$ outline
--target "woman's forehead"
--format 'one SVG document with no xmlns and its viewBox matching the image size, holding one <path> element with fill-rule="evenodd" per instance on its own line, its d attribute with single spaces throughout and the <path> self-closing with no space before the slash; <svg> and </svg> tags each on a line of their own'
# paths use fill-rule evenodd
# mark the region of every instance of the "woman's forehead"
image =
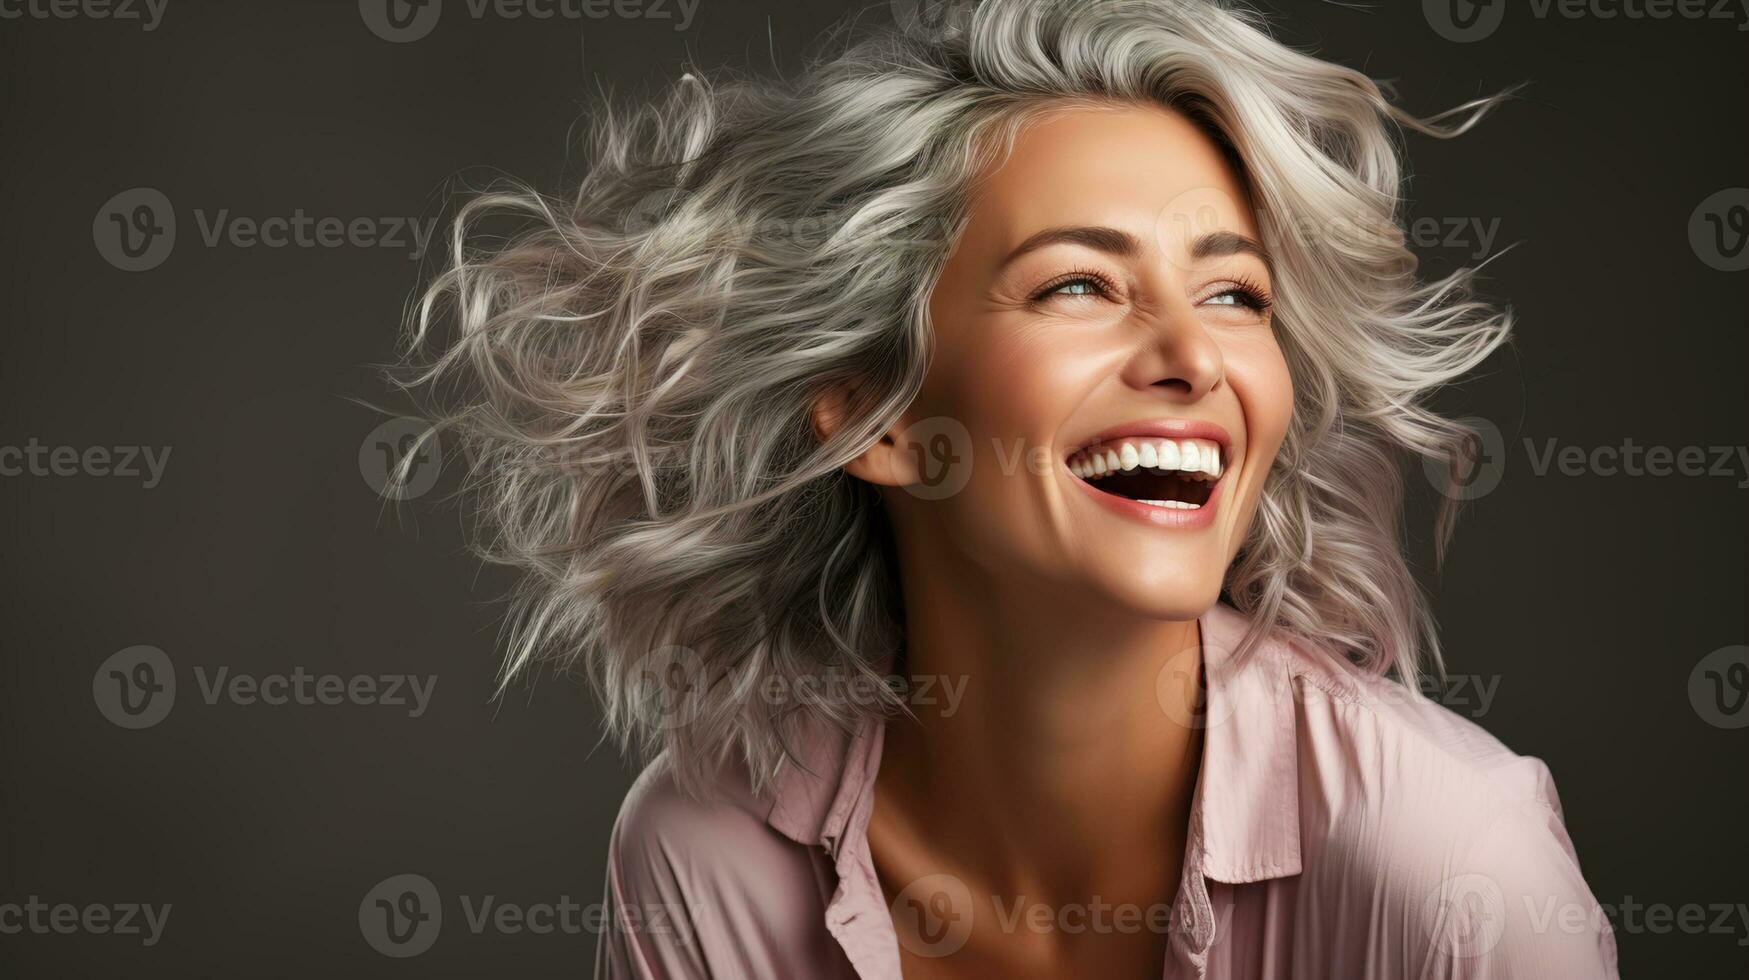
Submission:
<svg viewBox="0 0 1749 980">
<path fill-rule="evenodd" d="M 1199 126 L 1180 113 L 1162 106 L 1116 104 L 1066 107 L 1026 123 L 1017 134 L 1010 151 L 988 168 L 973 199 L 965 242 L 998 258 L 1040 233 L 1054 228 L 1096 226 L 1118 230 L 1149 247 L 1178 251 L 1188 249 L 1194 237 L 1218 230 L 1255 238 L 1258 230 L 1242 181 L 1219 146 Z"/>
</svg>

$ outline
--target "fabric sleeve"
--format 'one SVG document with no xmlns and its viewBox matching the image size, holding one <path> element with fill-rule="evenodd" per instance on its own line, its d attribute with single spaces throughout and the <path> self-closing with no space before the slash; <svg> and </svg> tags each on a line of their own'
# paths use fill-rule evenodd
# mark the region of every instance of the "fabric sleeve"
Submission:
<svg viewBox="0 0 1749 980">
<path fill-rule="evenodd" d="M 691 920 L 685 886 L 673 863 L 660 849 L 634 844 L 630 849 L 622 846 L 623 818 L 610 839 L 604 889 L 603 912 L 597 948 L 595 975 L 598 980 L 705 980 L 711 976 Z"/>
<path fill-rule="evenodd" d="M 1542 762 L 1532 760 L 1539 771 L 1539 799 L 1527 802 L 1520 814 L 1493 823 L 1481 832 L 1462 862 L 1429 894 L 1428 915 L 1435 937 L 1426 976 L 1447 980 L 1619 980 L 1615 939 L 1610 923 L 1582 877 L 1575 849 L 1561 817 L 1552 779 Z"/>
</svg>

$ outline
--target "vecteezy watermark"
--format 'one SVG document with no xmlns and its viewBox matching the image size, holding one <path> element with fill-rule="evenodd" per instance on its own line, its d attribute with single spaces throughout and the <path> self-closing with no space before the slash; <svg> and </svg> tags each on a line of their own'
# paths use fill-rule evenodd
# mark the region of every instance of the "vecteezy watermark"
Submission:
<svg viewBox="0 0 1749 980">
<path fill-rule="evenodd" d="M 580 903 L 561 893 L 556 900 L 525 903 L 507 901 L 494 894 L 458 894 L 457 899 L 465 928 L 472 935 L 598 935 L 611 928 L 631 933 L 676 935 L 681 943 L 690 942 L 699 908 L 661 903 L 609 905 L 603 902 Z M 367 890 L 358 908 L 359 931 L 368 945 L 385 956 L 405 959 L 427 952 L 439 938 L 445 920 L 442 894 L 427 876 L 407 872 L 386 878 Z"/>
<path fill-rule="evenodd" d="M 1731 730 L 1749 727 L 1749 646 L 1736 645 L 1720 648 L 1702 658 L 1691 671 L 1688 687 L 1691 704 L 1699 717 L 1709 724 L 1722 729 Z"/>
<path fill-rule="evenodd" d="M 1168 902 L 1142 904 L 1108 901 L 1096 893 L 1083 902 L 1043 902 L 1023 894 L 974 896 L 965 882 L 953 874 L 939 873 L 917 878 L 898 893 L 889 908 L 900 944 L 908 951 L 920 957 L 937 958 L 953 955 L 963 947 L 988 903 L 989 922 L 1004 934 L 1125 935 L 1150 934 L 1165 935 L 1175 931 L 1189 931 L 1189 907 L 1179 908 Z M 1234 908 L 1230 902 L 1215 911 L 1217 934 L 1224 934 Z"/>
<path fill-rule="evenodd" d="M 161 24 L 169 0 L 0 0 L 0 20 L 69 20 L 80 19 L 137 22 L 143 32 L 151 32 Z"/>
<path fill-rule="evenodd" d="M 1185 648 L 1171 657 L 1155 675 L 1155 700 L 1166 716 L 1181 726 L 1191 729 L 1206 729 L 1218 727 L 1233 715 L 1234 699 L 1210 699 L 1208 678 L 1212 673 L 1218 685 L 1223 675 L 1231 672 L 1233 661 L 1231 650 L 1206 643 Z"/>
<path fill-rule="evenodd" d="M 1737 272 L 1749 269 L 1749 188 L 1737 187 L 1718 191 L 1701 202 L 1690 216 L 1688 227 L 1689 242 L 1696 255 L 1707 265 L 1720 271 Z"/>
<path fill-rule="evenodd" d="M 1182 910 L 1167 902 L 1141 904 L 1106 901 L 1096 893 L 1088 901 L 1054 904 L 1033 900 L 1022 894 L 1008 899 L 998 896 L 989 897 L 995 912 L 994 920 L 1000 930 L 1010 934 L 1021 932 L 1070 934 L 1131 935 L 1146 933 L 1164 935 L 1188 925 L 1181 914 Z M 1233 909 L 1232 903 L 1226 903 L 1218 912 L 1217 934 L 1223 934 Z"/>
<path fill-rule="evenodd" d="M 1492 255 L 1500 238 L 1502 218 L 1473 215 L 1424 215 L 1402 218 L 1388 211 L 1359 209 L 1353 212 L 1270 217 L 1267 236 L 1274 245 L 1294 245 L 1303 250 L 1376 252 L 1383 249 L 1406 248 L 1458 252 L 1457 258 L 1479 260 Z M 1222 188 L 1204 186 L 1182 191 L 1161 207 L 1154 217 L 1154 236 L 1165 257 L 1187 268 L 1196 262 L 1194 242 L 1228 231 L 1237 216 L 1248 213 L 1248 206 Z"/>
<path fill-rule="evenodd" d="M 971 478 L 973 467 L 972 439 L 968 430 L 957 420 L 944 415 L 921 420 L 908 427 L 901 435 L 902 450 L 910 455 L 917 479 L 903 486 L 905 491 L 923 500 L 938 500 L 951 497 L 963 490 Z"/>
<path fill-rule="evenodd" d="M 1493 952 L 1511 925 L 1514 931 L 1532 936 L 1601 934 L 1612 931 L 1618 934 L 1670 934 L 1738 936 L 1737 946 L 1749 946 L 1749 903 L 1646 903 L 1627 895 L 1619 902 L 1604 903 L 1546 892 L 1509 894 L 1496 879 L 1481 873 L 1463 873 L 1445 879 L 1428 893 L 1422 907 L 1423 920 L 1441 953 L 1466 960 Z"/>
<path fill-rule="evenodd" d="M 1749 445 L 1673 445 L 1642 444 L 1626 436 L 1619 445 L 1563 445 L 1557 437 L 1526 437 L 1521 442 L 1532 476 L 1667 478 L 1671 477 L 1729 479 L 1737 489 L 1749 489 Z M 1465 501 L 1487 496 L 1501 484 L 1507 467 L 1509 450 L 1499 428 L 1486 418 L 1472 417 L 1457 420 L 1470 434 L 1450 464 L 1432 457 L 1423 459 L 1424 471 L 1430 483 L 1446 496 Z"/>
<path fill-rule="evenodd" d="M 1504 23 L 1509 5 L 1515 12 L 1528 12 L 1533 19 L 1543 21 L 1554 19 L 1571 20 L 1587 19 L 1636 21 L 1689 20 L 1709 20 L 1734 23 L 1738 31 L 1749 30 L 1749 0 L 1423 0 L 1423 13 L 1430 27 L 1443 38 L 1460 44 L 1481 41 L 1493 35 Z"/>
<path fill-rule="evenodd" d="M 1739 489 L 1749 489 L 1749 446 L 1712 445 L 1698 446 L 1639 445 L 1631 438 L 1625 438 L 1620 446 L 1562 446 L 1552 437 L 1541 441 L 1540 448 L 1535 440 L 1527 438 L 1524 443 L 1533 474 L 1542 477 L 1554 472 L 1564 476 L 1688 477 L 1728 478 Z"/>
<path fill-rule="evenodd" d="M 436 674 L 365 674 L 345 675 L 307 672 L 302 666 L 295 666 L 290 673 L 273 673 L 258 675 L 231 672 L 229 667 L 221 666 L 214 670 L 196 665 L 194 671 L 203 701 L 210 706 L 226 701 L 237 706 L 338 706 L 343 705 L 378 706 L 405 709 L 409 718 L 420 718 L 429 707 L 437 679 Z"/>
<path fill-rule="evenodd" d="M 93 220 L 92 237 L 101 256 L 116 268 L 131 272 L 147 271 L 156 267 L 168 258 L 176 240 L 176 214 L 167 196 L 153 188 L 139 187 L 117 193 L 99 208 Z"/>
<path fill-rule="evenodd" d="M 604 902 L 577 903 L 568 895 L 560 895 L 555 901 L 526 903 L 506 901 L 494 895 L 462 895 L 458 899 L 468 931 L 476 936 L 490 932 L 505 935 L 570 935 L 599 934 L 611 927 L 637 933 L 674 935 L 685 943 L 693 933 L 695 911 L 684 905 L 653 903 L 611 906 Z"/>
<path fill-rule="evenodd" d="M 959 230 L 961 219 L 932 215 L 904 219 L 888 214 L 869 219 L 868 212 L 852 208 L 797 216 L 738 214 L 724 222 L 713 218 L 714 233 L 731 239 L 753 243 L 766 250 L 808 253 L 839 241 L 878 242 L 897 247 L 938 247 L 954 240 Z M 647 234 L 669 220 L 683 220 L 695 195 L 685 188 L 670 186 L 648 192 L 625 210 L 618 223 L 628 234 Z"/>
<path fill-rule="evenodd" d="M 253 674 L 236 672 L 224 665 L 215 669 L 197 665 L 193 671 L 202 702 L 211 707 L 223 702 L 239 707 L 339 706 L 347 705 L 404 709 L 410 718 L 421 718 L 430 706 L 437 675 L 313 673 L 298 665 L 288 673 Z M 141 644 L 114 653 L 99 665 L 92 678 L 93 699 L 100 713 L 116 725 L 130 729 L 149 728 L 165 720 L 176 703 L 178 686 L 174 666 L 164 650 Z"/>
<path fill-rule="evenodd" d="M 1276 222 L 1277 234 L 1312 250 L 1330 246 L 1359 247 L 1400 244 L 1419 249 L 1461 250 L 1461 257 L 1477 261 L 1489 256 L 1499 238 L 1502 220 L 1498 217 L 1462 216 L 1421 216 L 1408 219 L 1401 225 L 1382 217 L 1305 216 Z M 1211 223 L 1207 230 L 1218 230 L 1218 223 Z M 1213 214 L 1205 216 L 1212 222 Z"/>
<path fill-rule="evenodd" d="M 793 678 L 775 675 L 767 678 L 760 688 L 760 696 L 767 705 L 774 707 L 828 703 L 876 709 L 898 701 L 912 708 L 924 707 L 935 709 L 934 716 L 947 719 L 957 713 L 970 679 L 969 675 L 906 675 L 894 674 L 883 676 L 830 672 L 823 674 L 808 674 Z"/>
<path fill-rule="evenodd" d="M 970 938 L 976 915 L 972 895 L 967 885 L 958 876 L 942 873 L 924 876 L 912 881 L 895 896 L 889 908 L 898 940 L 906 950 L 917 956 L 932 958 L 944 957 L 959 951 Z"/>
<path fill-rule="evenodd" d="M 1461 959 L 1475 958 L 1491 952 L 1503 937 L 1507 923 L 1505 897 L 1498 883 L 1483 874 L 1459 874 L 1443 880 L 1423 897 L 1422 919 L 1434 940 L 1435 948 L 1443 955 Z"/>
<path fill-rule="evenodd" d="M 1442 677 L 1427 675 L 1419 677 L 1414 688 L 1392 684 L 1381 684 L 1373 695 L 1373 700 L 1386 700 L 1413 691 L 1421 697 L 1471 719 L 1479 719 L 1487 715 L 1497 695 L 1502 675 L 1449 674 Z"/>
<path fill-rule="evenodd" d="M 1493 34 L 1504 20 L 1506 0 L 1423 0 L 1424 15 L 1429 25 L 1442 37 L 1455 42 L 1466 43 L 1481 40 Z"/>
<path fill-rule="evenodd" d="M 977 0 L 889 0 L 889 8 L 895 23 L 907 35 L 918 40 L 931 41 L 953 36 L 966 30 L 975 11 Z"/>
<path fill-rule="evenodd" d="M 114 724 L 127 729 L 142 729 L 154 726 L 168 716 L 176 701 L 176 676 L 168 655 L 160 649 L 146 645 L 137 645 L 120 650 L 104 660 L 94 673 L 92 685 L 94 702 L 101 713 Z"/>
<path fill-rule="evenodd" d="M 780 709 L 797 706 L 827 704 L 879 708 L 901 703 L 913 708 L 933 708 L 937 717 L 953 717 L 961 705 L 970 676 L 962 675 L 880 675 L 831 670 L 821 673 L 767 678 L 755 693 L 769 708 Z M 628 693 L 657 728 L 671 730 L 684 727 L 696 719 L 711 683 L 705 658 L 695 649 L 679 645 L 662 645 L 641 656 L 626 673 Z"/>
<path fill-rule="evenodd" d="M 161 940 L 173 907 L 170 903 L 159 904 L 127 903 L 90 903 L 81 905 L 69 902 L 49 903 L 32 893 L 22 902 L 0 902 L 0 935 L 34 934 L 39 935 L 97 935 L 138 936 L 142 947 L 153 947 Z"/>
<path fill-rule="evenodd" d="M 373 949 L 391 958 L 405 958 L 419 955 L 429 949 L 437 940 L 442 927 L 442 904 L 435 885 L 423 875 L 409 873 L 389 876 L 368 890 L 359 904 L 358 920 L 362 936 Z"/>
<path fill-rule="evenodd" d="M 388 420 L 375 427 L 361 443 L 358 454 L 359 471 L 366 484 L 380 496 L 397 501 L 411 500 L 422 496 L 434 486 L 441 470 L 441 448 L 429 424 L 416 418 L 403 417 Z"/>
<path fill-rule="evenodd" d="M 1501 218 L 1424 216 L 1408 220 L 1403 229 L 1404 240 L 1413 248 L 1463 250 L 1465 257 L 1478 260 L 1490 255 L 1498 238 L 1501 222 Z"/>
<path fill-rule="evenodd" d="M 1453 460 L 1443 461 L 1430 457 L 1423 458 L 1424 472 L 1432 485 L 1447 497 L 1458 500 L 1471 500 L 1481 498 L 1494 490 L 1503 478 L 1506 462 L 1506 450 L 1502 433 L 1490 420 L 1478 417 L 1459 419 L 1457 423 L 1469 432 Z"/>
<path fill-rule="evenodd" d="M 597 20 L 614 19 L 671 22 L 674 32 L 686 31 L 692 24 L 701 0 L 462 0 L 466 15 L 473 20 L 495 19 L 510 20 Z M 370 31 L 381 39 L 395 43 L 408 43 L 427 37 L 438 24 L 445 6 L 444 0 L 359 0 L 358 7 L 361 18 Z M 449 0 L 449 7 L 457 7 L 456 0 Z"/>
<path fill-rule="evenodd" d="M 34 437 L 22 446 L 8 445 L 0 446 L 0 477 L 63 477 L 87 476 L 102 478 L 140 479 L 143 490 L 153 490 L 161 481 L 172 450 L 171 446 L 46 446 Z"/>
<path fill-rule="evenodd" d="M 703 659 L 696 651 L 682 645 L 662 645 L 641 656 L 628 672 L 630 697 L 643 707 L 643 717 L 650 719 L 657 729 L 670 730 L 684 727 L 694 720 L 702 706 L 707 685 Z"/>
<path fill-rule="evenodd" d="M 421 259 L 430 245 L 438 219 L 395 216 L 314 216 L 297 207 L 288 215 L 249 216 L 233 214 L 229 208 L 195 208 L 191 214 L 202 245 L 208 248 L 227 246 L 240 249 L 347 248 L 403 250 L 409 259 Z M 178 217 L 168 197 L 154 188 L 142 187 L 118 192 L 99 208 L 93 221 L 93 241 L 101 257 L 122 271 L 143 272 L 160 266 L 172 253 L 178 238 Z"/>
<path fill-rule="evenodd" d="M 1599 904 L 1591 908 L 1546 897 L 1539 901 L 1524 897 L 1526 916 L 1533 931 L 1540 934 L 1556 931 L 1572 934 L 1581 934 L 1599 929 L 1598 916 L 1607 919 L 1615 933 L 1631 935 L 1664 935 L 1668 934 L 1737 936 L 1736 946 L 1749 948 L 1749 904 L 1724 902 L 1708 903 L 1640 903 L 1630 895 L 1617 902 Z"/>
</svg>

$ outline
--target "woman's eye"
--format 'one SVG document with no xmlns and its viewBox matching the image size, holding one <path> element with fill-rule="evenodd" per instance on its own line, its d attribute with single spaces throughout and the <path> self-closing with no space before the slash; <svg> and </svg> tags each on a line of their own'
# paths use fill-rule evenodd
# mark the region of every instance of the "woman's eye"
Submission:
<svg viewBox="0 0 1749 980">
<path fill-rule="evenodd" d="M 1097 296 L 1102 295 L 1104 291 L 1101 284 L 1091 279 L 1081 278 L 1068 281 L 1048 289 L 1044 295 L 1087 296 Z"/>
<path fill-rule="evenodd" d="M 1266 299 L 1248 289 L 1237 288 L 1224 291 L 1204 301 L 1205 305 L 1221 306 L 1259 311 L 1266 309 L 1270 303 Z"/>
</svg>

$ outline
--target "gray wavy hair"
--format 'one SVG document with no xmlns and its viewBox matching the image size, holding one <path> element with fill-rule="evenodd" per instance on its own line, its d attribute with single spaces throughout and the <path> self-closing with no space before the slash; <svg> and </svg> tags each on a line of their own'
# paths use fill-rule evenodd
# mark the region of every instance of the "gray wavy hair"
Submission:
<svg viewBox="0 0 1749 980">
<path fill-rule="evenodd" d="M 918 390 L 931 356 L 928 297 L 968 209 L 968 187 L 1030 117 L 1073 100 L 1154 102 L 1183 111 L 1229 150 L 1247 182 L 1275 268 L 1276 329 L 1296 384 L 1294 419 L 1224 591 L 1253 624 L 1240 656 L 1273 631 L 1304 639 L 1379 672 L 1411 680 L 1440 662 L 1432 620 L 1399 543 L 1405 463 L 1419 455 L 1455 462 L 1470 433 L 1424 406 L 1428 393 L 1473 368 L 1506 340 L 1510 317 L 1470 298 L 1471 270 L 1422 283 L 1401 232 L 1397 134 L 1404 128 L 1444 137 L 1468 129 L 1496 100 L 1481 100 L 1424 121 L 1397 109 L 1371 79 L 1275 42 L 1255 12 L 1206 0 L 983 0 L 939 24 L 851 35 L 794 81 L 681 79 L 665 97 L 624 113 L 604 105 L 588 137 L 589 168 L 575 197 L 561 201 L 516 184 L 476 196 L 458 214 L 447 265 L 416 307 L 401 382 L 467 449 L 478 551 L 523 571 L 502 683 L 544 660 L 582 667 L 602 698 L 608 731 L 647 760 L 664 752 L 682 787 L 701 792 L 724 762 L 739 755 L 761 787 L 779 770 L 804 715 L 846 725 L 897 700 L 877 682 L 904 637 L 895 572 L 878 495 L 840 469 L 893 425 Z M 815 400 L 848 384 L 855 393 L 847 424 L 823 442 L 810 424 Z M 820 677 L 872 681 L 873 701 L 836 697 Z M 511 237 L 485 239 L 482 222 L 517 221 Z"/>
</svg>

